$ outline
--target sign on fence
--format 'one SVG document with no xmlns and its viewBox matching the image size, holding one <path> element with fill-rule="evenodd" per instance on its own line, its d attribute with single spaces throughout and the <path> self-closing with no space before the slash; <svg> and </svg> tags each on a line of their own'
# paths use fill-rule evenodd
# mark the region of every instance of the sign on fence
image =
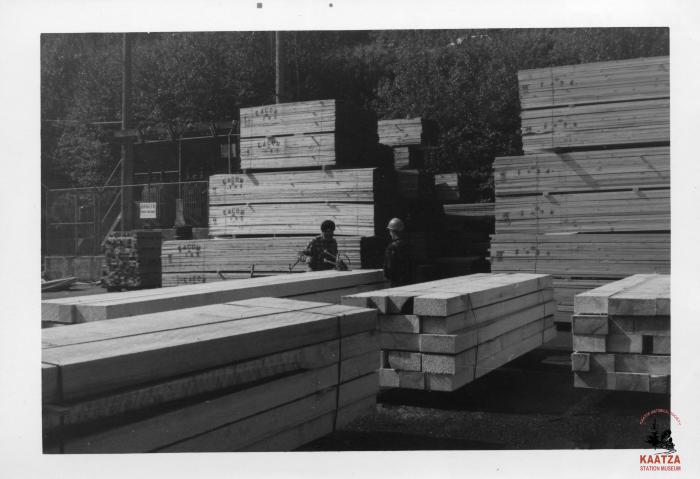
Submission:
<svg viewBox="0 0 700 479">
<path fill-rule="evenodd" d="M 157 202 L 140 202 L 140 212 L 139 219 L 157 219 L 156 206 Z"/>
</svg>

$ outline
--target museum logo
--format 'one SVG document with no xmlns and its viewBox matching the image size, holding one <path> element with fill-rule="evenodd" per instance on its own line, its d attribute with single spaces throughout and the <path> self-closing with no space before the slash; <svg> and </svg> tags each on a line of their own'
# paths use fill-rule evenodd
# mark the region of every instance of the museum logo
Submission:
<svg viewBox="0 0 700 479">
<path fill-rule="evenodd" d="M 672 438 L 671 425 L 674 419 L 676 424 L 680 426 L 680 420 L 675 414 L 668 410 L 664 409 L 656 409 L 647 413 L 641 418 L 640 423 L 644 432 L 644 437 L 645 441 L 655 452 L 639 455 L 639 462 L 640 471 L 681 471 L 682 464 L 681 457 L 678 453 Z"/>
</svg>

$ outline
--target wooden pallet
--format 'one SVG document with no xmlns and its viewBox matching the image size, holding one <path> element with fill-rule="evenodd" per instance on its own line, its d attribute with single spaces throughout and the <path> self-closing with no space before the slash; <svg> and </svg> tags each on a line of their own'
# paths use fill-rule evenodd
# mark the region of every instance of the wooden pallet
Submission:
<svg viewBox="0 0 700 479">
<path fill-rule="evenodd" d="M 290 450 L 309 441 L 306 424 L 323 418 L 324 428 L 314 428 L 316 437 L 330 433 L 340 424 L 346 423 L 373 408 L 378 388 L 377 371 L 379 352 L 375 310 L 273 298 L 259 298 L 250 300 L 76 326 L 49 330 L 43 337 L 42 371 L 53 371 L 44 375 L 44 452 L 97 453 L 175 451 L 190 452 L 231 451 L 243 449 Z"/>
<path fill-rule="evenodd" d="M 550 277 L 543 275 L 521 274 L 476 274 L 343 297 L 343 304 L 376 308 L 379 312 L 380 343 L 383 357 L 380 372 L 380 386 L 389 387 L 450 391 L 460 387 L 551 339 L 554 333 L 553 316 L 555 310 Z"/>
<path fill-rule="evenodd" d="M 263 296 L 282 297 L 292 297 L 327 292 L 341 292 L 349 288 L 365 285 L 380 289 L 384 283 L 383 271 L 378 270 L 334 271 L 330 270 L 290 275 L 280 275 L 242 280 L 234 280 L 157 289 L 132 291 L 46 300 L 42 301 L 42 321 L 70 324 L 104 320 L 228 302 Z"/>
</svg>

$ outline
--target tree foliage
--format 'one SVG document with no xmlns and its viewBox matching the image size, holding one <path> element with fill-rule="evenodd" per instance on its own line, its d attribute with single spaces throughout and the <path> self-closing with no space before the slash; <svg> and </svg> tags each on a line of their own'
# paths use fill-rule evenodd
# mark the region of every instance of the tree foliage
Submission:
<svg viewBox="0 0 700 479">
<path fill-rule="evenodd" d="M 282 36 L 285 102 L 333 97 L 375 110 L 380 118 L 427 117 L 437 122 L 441 132 L 436 152 L 428 166 L 435 171 L 457 171 L 463 174 L 466 191 L 474 202 L 493 198 L 491 167 L 494 157 L 521 154 L 517 70 L 645 56 L 668 55 L 669 39 L 666 28 L 600 29 L 434 30 L 328 32 L 324 31 L 284 32 Z M 133 38 L 133 118 L 139 124 L 235 119 L 239 107 L 274 103 L 274 32 L 140 33 Z M 62 34 L 42 36 L 41 48 L 42 96 L 42 120 L 74 120 L 73 125 L 42 123 L 42 180 L 47 184 L 99 184 L 109 172 L 116 158 L 116 149 L 106 146 L 108 136 L 104 128 L 84 126 L 89 122 L 119 120 L 121 96 L 121 34 Z"/>
</svg>

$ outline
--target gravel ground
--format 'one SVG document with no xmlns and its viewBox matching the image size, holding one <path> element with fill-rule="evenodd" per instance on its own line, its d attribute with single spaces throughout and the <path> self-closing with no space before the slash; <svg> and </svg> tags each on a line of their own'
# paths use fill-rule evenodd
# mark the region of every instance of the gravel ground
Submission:
<svg viewBox="0 0 700 479">
<path fill-rule="evenodd" d="M 559 351 L 536 350 L 452 393 L 399 390 L 386 390 L 381 393 L 374 413 L 358 420 L 333 434 L 309 444 L 300 450 L 309 451 L 368 450 L 488 450 L 521 449 L 634 449 L 649 447 L 644 441 L 647 431 L 638 423 L 644 413 L 656 408 L 669 408 L 670 398 L 666 395 L 573 388 L 573 379 L 566 353 Z"/>
</svg>

